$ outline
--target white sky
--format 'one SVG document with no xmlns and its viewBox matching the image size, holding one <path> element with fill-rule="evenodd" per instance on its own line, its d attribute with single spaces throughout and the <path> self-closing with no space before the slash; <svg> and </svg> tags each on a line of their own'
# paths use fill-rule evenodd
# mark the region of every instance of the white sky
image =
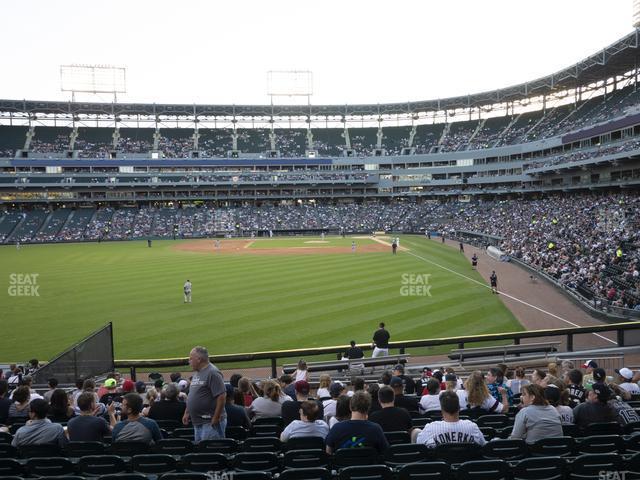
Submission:
<svg viewBox="0 0 640 480">
<path fill-rule="evenodd" d="M 73 63 L 122 65 L 127 67 L 127 94 L 119 97 L 120 102 L 268 104 L 267 77 L 268 70 L 312 70 L 314 77 L 313 104 L 376 103 L 434 99 L 489 90 L 538 78 L 570 65 L 612 43 L 632 30 L 632 0 L 397 0 L 201 0 L 168 1 L 164 0 L 0 0 L 2 24 L 0 98 L 50 100 L 69 99 L 71 94 L 60 92 L 60 65 Z M 94 100 L 109 100 L 105 95 Z"/>
</svg>

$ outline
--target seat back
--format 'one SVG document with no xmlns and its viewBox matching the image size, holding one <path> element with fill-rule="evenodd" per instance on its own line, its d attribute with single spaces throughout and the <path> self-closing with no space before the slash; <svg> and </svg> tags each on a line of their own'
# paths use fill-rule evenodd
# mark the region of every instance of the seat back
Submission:
<svg viewBox="0 0 640 480">
<path fill-rule="evenodd" d="M 611 452 L 624 453 L 626 447 L 624 439 L 619 435 L 592 435 L 594 436 L 585 437 L 579 440 L 576 444 L 576 448 L 579 453 L 606 453 Z"/>
<path fill-rule="evenodd" d="M 181 456 L 193 452 L 194 448 L 194 444 L 190 440 L 183 438 L 170 438 L 168 439 L 163 439 L 159 441 L 154 445 L 153 450 L 156 453 L 162 453 L 172 455 L 177 455 Z"/>
<path fill-rule="evenodd" d="M 325 467 L 329 464 L 329 459 L 324 449 L 302 449 L 298 450 L 290 450 L 284 453 L 283 460 L 283 465 L 287 468 L 292 468 L 296 469 L 303 468 L 308 468 Z"/>
<path fill-rule="evenodd" d="M 136 455 L 131 459 L 132 471 L 147 474 L 160 474 L 175 471 L 177 467 L 177 461 L 173 456 L 166 454 L 144 454 L 140 455 Z"/>
<path fill-rule="evenodd" d="M 91 455 L 101 455 L 105 454 L 105 446 L 102 442 L 88 441 L 71 441 L 66 445 L 65 450 L 66 454 L 70 457 L 81 457 Z"/>
<path fill-rule="evenodd" d="M 319 437 L 295 437 L 291 438 L 282 444 L 281 448 L 285 451 L 293 450 L 314 449 L 324 449 L 324 442 L 323 438 Z"/>
<path fill-rule="evenodd" d="M 249 437 L 243 442 L 242 447 L 242 451 L 251 452 L 261 451 L 268 452 L 279 452 L 281 448 L 281 443 L 278 437 Z"/>
<path fill-rule="evenodd" d="M 26 463 L 27 470 L 31 476 L 42 477 L 48 477 L 66 475 L 72 474 L 74 471 L 74 464 L 69 459 L 60 457 L 36 457 L 34 458 L 29 458 Z"/>
<path fill-rule="evenodd" d="M 410 434 L 406 431 L 393 431 L 391 432 L 384 432 L 385 437 L 390 445 L 399 444 L 405 444 L 411 442 Z"/>
<path fill-rule="evenodd" d="M 432 462 L 424 462 L 407 464 L 399 469 L 397 475 L 397 480 L 447 480 L 454 477 L 453 476 L 451 468 L 447 463 L 440 461 L 436 461 Z"/>
<path fill-rule="evenodd" d="M 442 460 L 450 464 L 476 460 L 480 460 L 482 457 L 483 450 L 481 446 L 475 443 L 468 443 L 447 443 L 439 444 L 435 447 L 434 456 L 436 460 Z"/>
<path fill-rule="evenodd" d="M 550 437 L 541 439 L 532 444 L 528 445 L 529 451 L 532 456 L 548 457 L 563 456 L 569 456 L 573 454 L 575 449 L 575 444 L 576 442 L 574 438 L 569 436 L 565 436 L 561 437 Z"/>
<path fill-rule="evenodd" d="M 84 475 L 93 476 L 97 476 L 120 473 L 127 471 L 127 465 L 121 457 L 114 455 L 88 455 L 78 459 L 77 467 L 79 472 Z"/>
<path fill-rule="evenodd" d="M 332 480 L 331 472 L 325 468 L 321 467 L 316 467 L 314 468 L 288 468 L 283 471 L 278 478 L 278 480 Z"/>
<path fill-rule="evenodd" d="M 374 465 L 379 463 L 380 457 L 377 451 L 371 447 L 364 447 L 360 448 L 349 448 L 339 449 L 335 451 L 331 460 L 332 466 L 336 469 L 340 469 L 352 466 Z"/>
<path fill-rule="evenodd" d="M 239 447 L 237 441 L 229 438 L 223 439 L 217 439 L 203 440 L 196 445 L 196 451 L 203 453 L 213 453 L 232 454 L 237 452 Z"/>
<path fill-rule="evenodd" d="M 559 457 L 532 457 L 521 460 L 511 468 L 513 480 L 561 480 L 565 478 L 566 460 Z"/>
<path fill-rule="evenodd" d="M 524 440 L 520 439 L 496 439 L 485 444 L 483 454 L 484 458 L 489 459 L 516 460 L 521 459 L 526 457 L 528 453 L 528 449 Z"/>
<path fill-rule="evenodd" d="M 276 453 L 272 452 L 243 452 L 237 453 L 233 459 L 232 465 L 235 470 L 243 471 L 276 472 L 279 468 L 278 458 Z"/>
<path fill-rule="evenodd" d="M 587 477 L 600 478 L 601 472 L 607 472 L 620 471 L 624 465 L 622 457 L 615 453 L 602 453 L 598 454 L 588 454 L 577 456 L 570 465 L 570 478 L 582 478 Z"/>
<path fill-rule="evenodd" d="M 502 460 L 478 460 L 474 461 L 467 461 L 458 467 L 457 474 L 459 480 L 508 480 L 510 477 L 510 469 L 508 464 Z"/>
<path fill-rule="evenodd" d="M 394 480 L 393 470 L 385 465 L 369 465 L 365 466 L 350 466 L 339 471 L 338 480 L 364 480 L 368 479 L 387 480 Z"/>
<path fill-rule="evenodd" d="M 386 465 L 393 467 L 399 467 L 410 463 L 425 462 L 431 458 L 431 454 L 430 449 L 423 444 L 418 444 L 407 443 L 392 445 L 385 451 L 384 461 Z"/>
<path fill-rule="evenodd" d="M 213 471 L 214 472 L 222 471 L 228 468 L 229 464 L 227 457 L 223 453 L 207 452 L 201 453 L 192 453 L 182 456 L 181 460 L 183 469 L 188 472 L 197 472 L 204 473 Z"/>
</svg>

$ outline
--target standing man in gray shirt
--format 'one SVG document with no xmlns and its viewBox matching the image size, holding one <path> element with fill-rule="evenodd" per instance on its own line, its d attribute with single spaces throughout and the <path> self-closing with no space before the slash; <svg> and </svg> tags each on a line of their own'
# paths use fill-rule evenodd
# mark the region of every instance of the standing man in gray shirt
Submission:
<svg viewBox="0 0 640 480">
<path fill-rule="evenodd" d="M 183 424 L 188 425 L 190 417 L 194 428 L 194 437 L 195 443 L 208 439 L 225 438 L 225 431 L 227 422 L 225 409 L 226 395 L 225 386 L 221 372 L 209 362 L 208 350 L 204 347 L 198 346 L 192 349 L 189 356 L 189 363 L 195 373 L 192 378 L 187 400 L 187 406 L 183 418 Z"/>
</svg>

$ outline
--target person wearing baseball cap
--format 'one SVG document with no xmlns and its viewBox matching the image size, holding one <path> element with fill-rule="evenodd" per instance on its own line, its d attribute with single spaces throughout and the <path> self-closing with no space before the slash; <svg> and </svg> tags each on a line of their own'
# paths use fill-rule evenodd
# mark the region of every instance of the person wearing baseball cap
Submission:
<svg viewBox="0 0 640 480">
<path fill-rule="evenodd" d="M 293 400 L 285 401 L 282 405 L 282 414 L 283 422 L 285 427 L 295 420 L 300 420 L 300 410 L 302 402 L 309 400 L 314 400 L 309 398 L 310 390 L 310 385 L 308 381 L 304 380 L 300 380 L 294 383 L 295 393 L 295 399 Z M 319 417 L 321 420 L 324 416 L 324 409 L 321 401 L 315 401 L 318 405 Z"/>
<path fill-rule="evenodd" d="M 633 395 L 640 394 L 640 388 L 637 383 L 633 383 L 634 372 L 628 368 L 624 367 L 624 368 L 614 370 L 618 376 L 618 384 L 621 389 Z"/>
<path fill-rule="evenodd" d="M 610 406 L 608 402 L 612 397 L 613 391 L 603 382 L 594 382 L 589 384 L 585 387 L 587 391 L 587 400 L 575 407 L 573 411 L 575 424 L 582 430 L 586 432 L 588 425 L 592 423 L 609 422 L 616 420 L 616 411 Z M 596 376 L 601 377 L 601 372 L 597 372 Z"/>
<path fill-rule="evenodd" d="M 246 410 L 243 406 L 240 406 L 235 403 L 235 399 L 236 389 L 229 383 L 225 383 L 225 390 L 226 394 L 225 405 L 225 412 L 227 416 L 227 426 L 239 426 L 250 430 L 251 423 Z M 178 393 L 179 387 L 175 386 L 176 392 L 176 400 Z"/>
<path fill-rule="evenodd" d="M 598 368 L 598 363 L 594 360 L 586 360 L 582 366 L 582 368 L 586 370 L 586 372 L 583 377 L 583 386 L 586 388 L 588 384 L 592 383 L 594 382 L 592 373 L 594 369 Z"/>
<path fill-rule="evenodd" d="M 396 376 L 393 376 L 390 381 L 389 386 L 393 389 L 395 397 L 394 403 L 396 407 L 404 408 L 411 412 L 412 411 L 418 411 L 419 405 L 419 399 L 414 396 L 406 396 L 403 394 L 404 386 L 403 382 L 401 378 Z"/>
<path fill-rule="evenodd" d="M 327 423 L 330 419 L 330 418 L 336 415 L 336 410 L 337 400 L 344 392 L 346 394 L 344 385 L 337 381 L 330 384 L 329 391 L 331 398 L 323 402 L 324 413 L 323 417 Z"/>
<path fill-rule="evenodd" d="M 402 379 L 404 387 L 404 394 L 411 395 L 415 394 L 416 388 L 414 380 L 409 377 L 410 376 L 405 375 L 405 367 L 401 364 L 397 364 L 393 369 L 393 375 L 398 377 Z"/>
</svg>

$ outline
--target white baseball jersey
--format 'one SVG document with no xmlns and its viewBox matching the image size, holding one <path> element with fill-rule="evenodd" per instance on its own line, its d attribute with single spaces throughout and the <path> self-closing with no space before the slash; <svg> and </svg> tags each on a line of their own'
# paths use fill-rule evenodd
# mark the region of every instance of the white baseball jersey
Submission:
<svg viewBox="0 0 640 480">
<path fill-rule="evenodd" d="M 428 447 L 434 447 L 439 444 L 446 443 L 476 443 L 480 445 L 485 445 L 486 441 L 478 426 L 473 422 L 469 420 L 460 420 L 456 422 L 437 421 L 427 424 L 423 430 L 417 435 L 416 443 L 420 444 L 424 444 Z"/>
</svg>

